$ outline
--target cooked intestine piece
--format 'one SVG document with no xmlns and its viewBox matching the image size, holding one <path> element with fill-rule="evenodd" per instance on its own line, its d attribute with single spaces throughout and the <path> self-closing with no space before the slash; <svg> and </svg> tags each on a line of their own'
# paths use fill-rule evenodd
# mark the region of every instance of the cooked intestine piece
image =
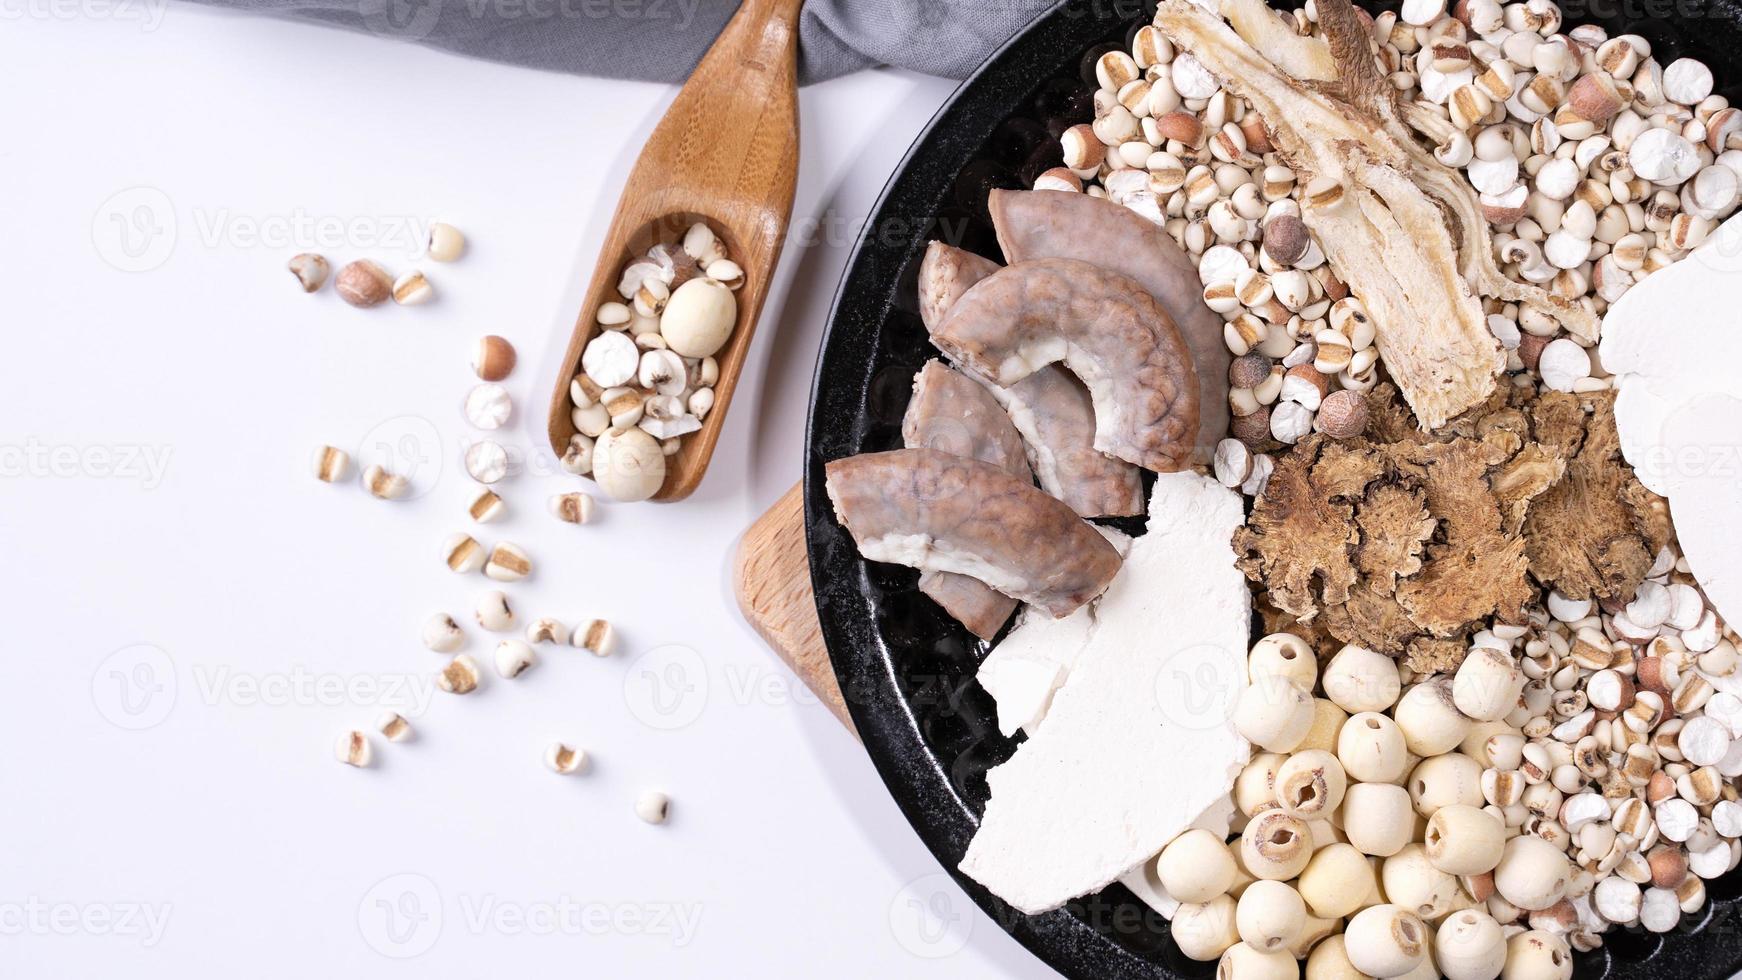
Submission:
<svg viewBox="0 0 1742 980">
<path fill-rule="evenodd" d="M 1042 488 L 1085 517 L 1142 515 L 1144 506 L 1139 468 L 1127 462 L 1101 453 L 1094 448 L 1096 416 L 1087 388 L 1070 372 L 1057 364 L 1045 366 L 1009 388 L 991 389 L 1026 444 L 1029 463 Z"/>
<path fill-rule="evenodd" d="M 938 361 L 930 361 L 916 374 L 913 394 L 903 421 L 903 437 L 906 448 L 929 448 L 990 463 L 1025 481 L 1033 478 L 1023 441 L 1010 418 L 985 386 Z M 1017 601 L 966 575 L 942 571 L 923 574 L 919 589 L 978 637 L 991 639 L 1015 611 Z"/>
<path fill-rule="evenodd" d="M 1011 388 L 986 387 L 1005 409 L 1025 443 L 1028 461 L 1042 488 L 1062 500 L 1084 517 L 1141 515 L 1144 508 L 1138 467 L 1094 450 L 1095 418 L 1087 389 L 1068 371 L 1055 365 L 1042 368 Z M 928 331 L 936 329 L 957 299 L 976 283 L 1003 268 L 990 260 L 939 242 L 931 242 L 919 272 L 920 313 Z M 1214 316 L 1213 352 L 1200 361 L 1194 348 L 1194 362 L 1201 366 L 1207 360 L 1224 383 L 1220 386 L 1200 384 L 1200 415 L 1218 416 L 1224 429 L 1227 421 L 1225 381 L 1229 356 L 1221 337 L 1221 319 Z M 993 219 L 998 222 L 1005 206 L 1012 208 L 1014 220 L 1023 223 L 1048 216 L 1028 214 L 1031 209 L 1008 192 L 993 191 Z M 1022 244 L 1034 237 L 1041 247 L 1051 244 L 1038 237 L 1023 235 Z M 1200 424 L 1200 442 L 1206 425 Z"/>
<path fill-rule="evenodd" d="M 915 374 L 913 393 L 903 419 L 902 434 L 906 449 L 928 448 L 993 464 L 1026 481 L 1033 479 L 1022 437 L 987 386 L 935 359 Z"/>
<path fill-rule="evenodd" d="M 1303 185 L 1302 215 L 1338 276 L 1365 305 L 1378 330 L 1378 351 L 1424 430 L 1435 430 L 1491 393 L 1505 359 L 1486 326 L 1481 296 L 1524 303 L 1552 314 L 1575 333 L 1594 338 L 1596 323 L 1590 309 L 1504 277 L 1493 260 L 1492 235 L 1473 191 L 1462 175 L 1438 162 L 1410 129 L 1427 123 L 1397 106 L 1396 92 L 1378 72 L 1370 54 L 1370 32 L 1348 0 L 1327 0 L 1318 16 L 1341 76 L 1338 86 L 1298 82 L 1248 42 L 1268 44 L 1266 37 L 1243 38 L 1223 20 L 1188 0 L 1162 0 L 1155 25 L 1180 48 L 1187 49 L 1233 93 L 1247 100 L 1268 126 L 1272 143 Z"/>
<path fill-rule="evenodd" d="M 1198 391 L 1192 358 L 1171 317 L 1147 289 L 1132 279 L 1075 259 L 1042 259 L 1012 265 L 980 282 L 961 297 L 932 336 L 934 342 L 966 372 L 987 383 L 1009 388 L 1043 366 L 1061 361 L 1088 387 L 1096 417 L 1095 449 L 1153 470 L 1170 473 L 1190 466 L 1198 429 Z"/>
<path fill-rule="evenodd" d="M 938 241 L 929 242 L 918 273 L 918 299 L 921 318 L 928 331 L 935 329 L 960 296 L 974 285 L 1002 268 L 997 262 Z"/>
<path fill-rule="evenodd" d="M 1232 356 L 1225 341 L 1225 320 L 1204 304 L 1200 277 L 1194 262 L 1164 229 L 1126 207 L 1087 194 L 1058 191 L 1015 191 L 995 189 L 989 195 L 989 207 L 1001 249 L 1010 263 L 1049 258 L 1078 259 L 1132 279 L 1147 289 L 1170 315 L 1190 351 L 1197 376 L 1199 421 L 1195 461 L 1208 462 L 1217 443 L 1226 436 L 1229 423 L 1228 374 Z"/>
<path fill-rule="evenodd" d="M 868 560 L 905 565 L 926 572 L 951 572 L 975 578 L 1008 596 L 1030 604 L 1056 618 L 1066 616 L 1105 590 L 1122 564 L 1117 549 L 1062 502 L 992 464 L 928 449 L 904 449 L 843 458 L 826 464 L 826 486 L 836 514 Z"/>
</svg>

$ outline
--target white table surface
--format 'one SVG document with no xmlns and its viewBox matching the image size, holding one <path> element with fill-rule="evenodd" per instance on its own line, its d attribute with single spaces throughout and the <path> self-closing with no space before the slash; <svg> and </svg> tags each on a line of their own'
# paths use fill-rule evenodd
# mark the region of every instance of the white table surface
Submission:
<svg viewBox="0 0 1742 980">
<path fill-rule="evenodd" d="M 0 971 L 11 977 L 191 977 L 778 976 L 1051 976 L 940 874 L 857 746 L 737 616 L 727 566 L 739 532 L 798 478 L 807 387 L 824 318 L 851 240 L 895 163 L 952 84 L 893 72 L 866 73 L 804 91 L 803 165 L 789 246 L 711 473 L 685 506 L 607 506 L 597 526 L 570 528 L 545 514 L 545 497 L 580 484 L 556 470 L 536 424 L 623 174 L 673 90 L 513 70 L 365 36 L 145 0 L 18 0 L 0 5 L 0 331 L 0 533 L 10 676 L 1 684 Z M 534 672 L 460 698 L 432 690 L 439 658 L 419 645 L 419 624 L 437 609 L 466 617 L 488 580 L 449 574 L 436 555 L 473 489 L 457 457 L 472 436 L 459 413 L 471 341 L 489 331 L 511 338 L 523 364 L 508 382 L 520 410 L 502 441 L 535 453 L 501 489 L 513 513 L 477 534 L 526 546 L 537 573 L 510 590 L 525 615 L 607 616 L 622 632 L 619 656 L 550 649 Z M 462 263 L 426 266 L 440 297 L 427 308 L 351 310 L 330 290 L 304 297 L 283 266 L 302 249 L 410 268 L 420 225 L 437 214 L 465 229 L 474 245 Z M 389 504 L 309 476 L 309 453 L 320 443 L 419 456 L 415 499 Z M 358 772 L 333 760 L 333 739 L 388 706 L 414 717 L 416 742 L 375 742 L 377 766 Z M 542 768 L 543 748 L 557 737 L 585 746 L 598 760 L 590 776 L 563 779 Z M 632 803 L 648 787 L 673 797 L 668 826 L 638 823 Z M 493 641 L 473 628 L 469 650 L 487 664 Z"/>
</svg>

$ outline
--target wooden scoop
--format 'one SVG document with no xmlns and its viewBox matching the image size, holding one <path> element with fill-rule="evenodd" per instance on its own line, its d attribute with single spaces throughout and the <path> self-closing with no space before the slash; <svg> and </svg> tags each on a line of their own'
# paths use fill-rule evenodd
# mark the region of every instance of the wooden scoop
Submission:
<svg viewBox="0 0 1742 980">
<path fill-rule="evenodd" d="M 667 473 L 654 501 L 679 501 L 695 491 L 712 457 L 785 237 L 795 191 L 798 151 L 796 72 L 797 20 L 802 0 L 746 0 L 689 78 L 647 142 L 629 177 L 604 243 L 550 403 L 549 432 L 552 449 L 562 457 L 574 432 L 569 387 L 587 343 L 597 333 L 596 312 L 603 303 L 622 300 L 616 289 L 623 268 L 657 244 L 679 244 L 689 225 L 701 220 L 714 230 L 744 273 L 744 285 L 736 292 L 737 322 L 728 342 L 715 356 L 719 366 L 714 405 L 699 430 L 682 437 L 679 452 L 667 459 Z"/>
</svg>

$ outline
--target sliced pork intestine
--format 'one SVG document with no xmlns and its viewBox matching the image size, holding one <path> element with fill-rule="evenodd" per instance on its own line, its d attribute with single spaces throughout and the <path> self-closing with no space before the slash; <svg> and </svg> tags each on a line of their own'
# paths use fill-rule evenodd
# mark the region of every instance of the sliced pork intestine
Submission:
<svg viewBox="0 0 1742 980">
<path fill-rule="evenodd" d="M 1021 480 L 1032 480 L 1025 442 L 1002 407 L 985 386 L 939 361 L 929 361 L 915 376 L 914 391 L 903 420 L 903 437 L 906 448 L 929 448 L 978 459 L 1004 469 Z M 956 573 L 940 571 L 922 574 L 919 589 L 977 637 L 991 639 L 1015 611 L 1016 601 L 974 578 Z"/>
</svg>

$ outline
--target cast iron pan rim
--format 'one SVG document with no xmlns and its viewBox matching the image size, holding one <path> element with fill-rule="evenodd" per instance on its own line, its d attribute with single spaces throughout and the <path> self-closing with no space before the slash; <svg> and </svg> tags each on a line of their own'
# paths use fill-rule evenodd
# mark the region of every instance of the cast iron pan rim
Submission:
<svg viewBox="0 0 1742 980">
<path fill-rule="evenodd" d="M 839 620 L 819 604 L 818 612 L 825 644 L 851 716 L 878 773 L 911 826 L 944 869 L 990 917 L 1039 958 L 1068 977 L 1167 977 L 1169 972 L 1102 938 L 1064 910 L 1024 917 L 957 870 L 951 837 L 966 841 L 977 825 L 977 817 L 955 794 L 921 738 L 916 722 L 887 669 L 855 670 L 854 646 Z M 867 229 L 880 227 L 892 196 L 914 163 L 951 118 L 966 111 L 962 97 L 975 91 L 989 75 L 1008 72 L 1005 55 L 1052 33 L 1055 26 L 1079 22 L 1069 38 L 1046 40 L 1075 54 L 1130 18 L 1139 4 L 1072 1 L 1042 13 L 1006 42 L 951 93 L 904 155 L 876 200 Z M 874 239 L 862 235 L 846 264 L 833 299 L 814 374 L 806 431 L 805 504 L 804 517 L 813 591 L 823 596 L 827 573 L 813 534 L 819 523 L 835 520 L 824 489 L 823 460 L 816 452 L 818 420 L 816 410 L 826 379 L 824 369 L 843 310 Z M 918 793 L 924 787 L 949 797 L 949 813 L 928 809 Z M 927 764 L 926 787 L 916 785 L 903 761 Z M 965 165 L 973 150 L 957 150 L 955 155 Z"/>
</svg>

